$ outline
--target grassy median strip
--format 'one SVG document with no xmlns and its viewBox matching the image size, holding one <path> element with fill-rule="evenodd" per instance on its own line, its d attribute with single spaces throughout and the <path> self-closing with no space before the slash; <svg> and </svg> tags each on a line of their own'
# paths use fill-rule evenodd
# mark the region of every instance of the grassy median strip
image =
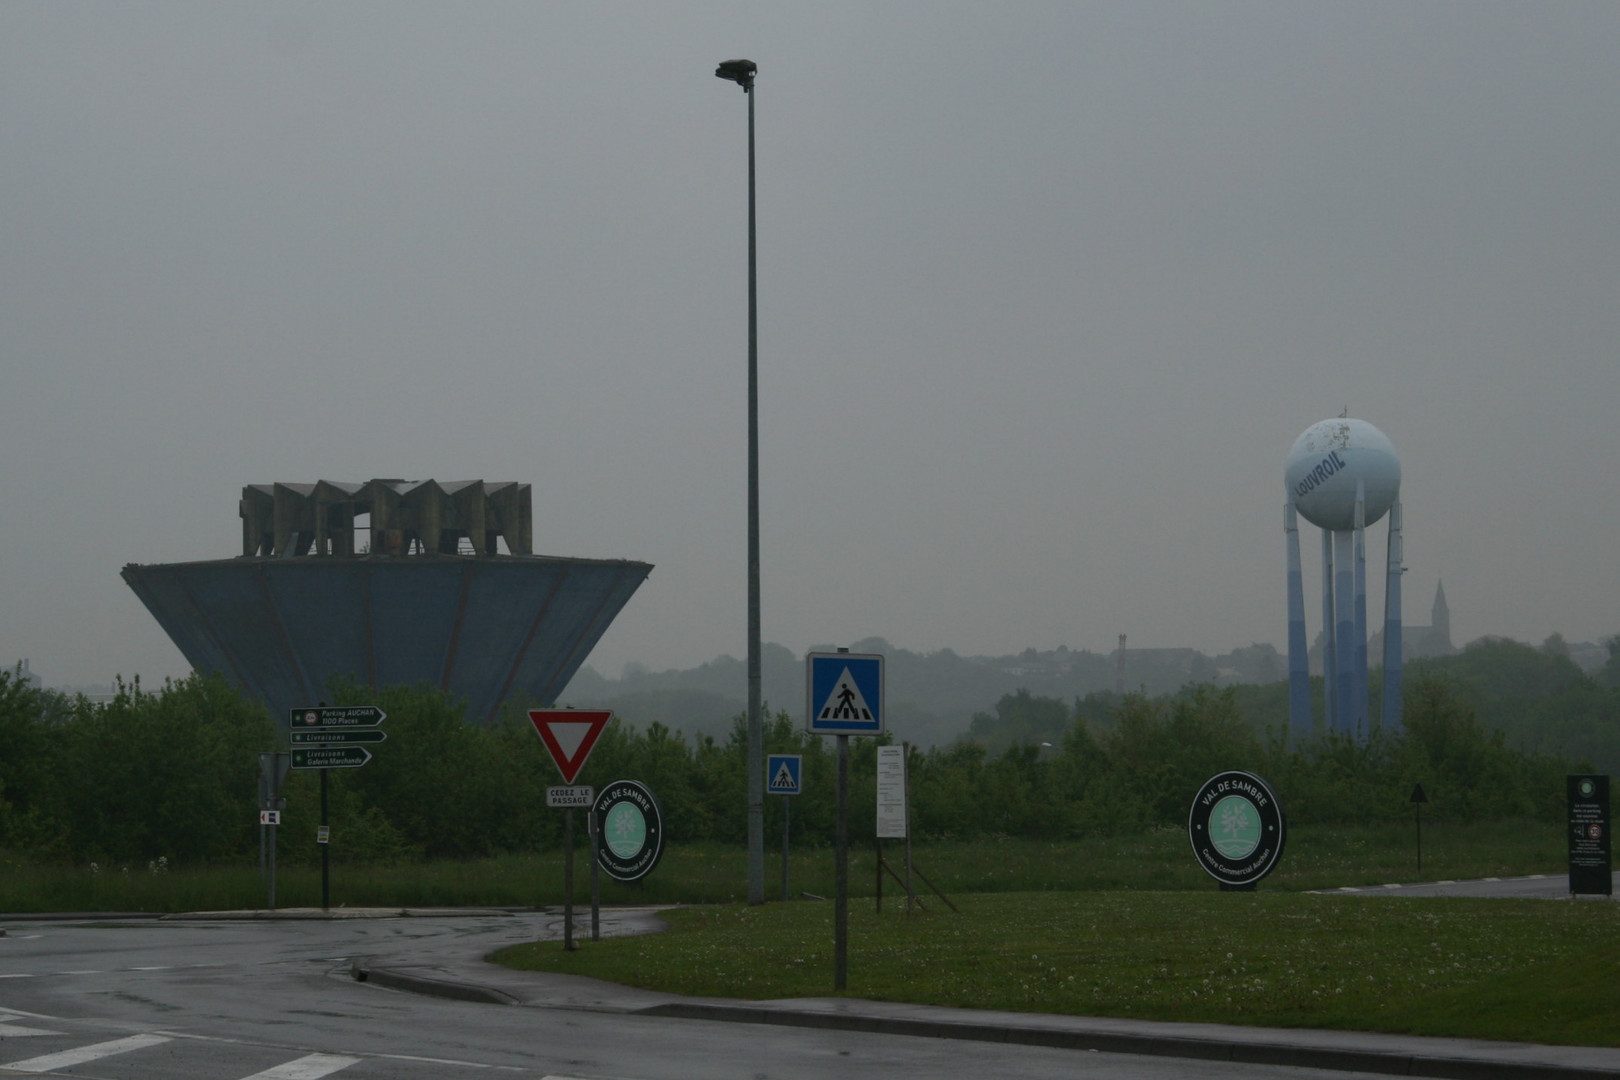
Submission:
<svg viewBox="0 0 1620 1080">
<path fill-rule="evenodd" d="M 879 916 L 870 901 L 851 904 L 849 997 L 958 1007 L 1288 1027 L 1316 1027 L 1588 1045 L 1620 1045 L 1620 905 L 1605 902 L 1173 892 L 1040 892 L 961 895 L 955 915 L 937 906 L 910 916 L 890 901 Z M 670 911 L 668 934 L 590 942 L 573 954 L 551 941 L 503 949 L 494 959 L 516 968 L 572 973 L 681 994 L 756 999 L 832 996 L 832 903 L 803 901 L 789 904 L 699 906 Z"/>
<path fill-rule="evenodd" d="M 1561 823 L 1511 821 L 1462 824 L 1425 823 L 1423 871 L 1415 866 L 1415 837 L 1411 822 L 1373 826 L 1292 828 L 1287 850 L 1265 889 L 1290 891 L 1393 882 L 1562 872 L 1565 850 Z M 1167 827 L 1125 836 L 1056 840 L 1002 839 L 918 842 L 916 864 L 948 894 L 1042 891 L 1171 890 L 1211 891 L 1216 886 L 1192 858 L 1185 829 Z M 119 910 L 168 912 L 260 907 L 267 901 L 266 884 L 251 865 L 174 866 L 159 861 L 68 865 L 41 863 L 0 851 L 0 912 Z M 563 859 L 560 851 L 462 861 L 352 862 L 342 858 L 342 832 L 335 832 L 332 883 L 333 905 L 414 907 L 475 905 L 544 906 L 562 903 Z M 655 874 L 634 886 L 603 880 L 604 903 L 725 903 L 746 897 L 746 855 L 742 846 L 705 842 L 671 844 Z M 320 877 L 313 838 L 287 833 L 282 838 L 276 895 L 282 908 L 319 904 Z M 807 845 L 792 850 L 790 876 L 793 893 L 831 894 L 833 887 L 832 851 Z M 851 852 L 851 895 L 871 895 L 877 879 L 873 848 L 860 844 Z M 767 895 L 779 896 L 777 851 L 768 851 Z M 590 860 L 582 842 L 575 856 L 582 897 Z M 902 858 L 895 844 L 888 858 Z"/>
</svg>

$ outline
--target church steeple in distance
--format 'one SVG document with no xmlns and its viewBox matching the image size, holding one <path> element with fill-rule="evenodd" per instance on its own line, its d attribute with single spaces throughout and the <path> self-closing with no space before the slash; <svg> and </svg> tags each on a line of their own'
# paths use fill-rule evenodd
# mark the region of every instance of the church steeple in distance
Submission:
<svg viewBox="0 0 1620 1080">
<path fill-rule="evenodd" d="M 1437 589 L 1431 612 L 1431 632 L 1435 645 L 1444 649 L 1447 654 L 1455 650 L 1451 640 L 1451 634 L 1449 608 L 1446 600 L 1442 580 L 1437 585 Z"/>
</svg>

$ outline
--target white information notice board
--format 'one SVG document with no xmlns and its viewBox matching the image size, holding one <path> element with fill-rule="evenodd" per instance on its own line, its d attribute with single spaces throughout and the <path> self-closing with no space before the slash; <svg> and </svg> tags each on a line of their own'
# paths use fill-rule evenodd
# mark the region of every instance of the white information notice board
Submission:
<svg viewBox="0 0 1620 1080">
<path fill-rule="evenodd" d="M 877 799 L 876 834 L 878 838 L 905 838 L 907 833 L 906 762 L 905 746 L 889 745 L 877 747 L 876 784 Z"/>
</svg>

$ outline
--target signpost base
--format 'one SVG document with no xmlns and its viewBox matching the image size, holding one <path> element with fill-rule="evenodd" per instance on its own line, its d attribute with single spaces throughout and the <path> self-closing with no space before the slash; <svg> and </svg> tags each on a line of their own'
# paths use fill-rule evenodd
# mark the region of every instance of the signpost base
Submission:
<svg viewBox="0 0 1620 1080">
<path fill-rule="evenodd" d="M 564 951 L 574 951 L 576 947 L 573 938 L 574 855 L 573 850 L 573 809 L 568 807 L 565 811 L 564 834 L 565 857 L 564 906 Z"/>
<path fill-rule="evenodd" d="M 848 819 L 849 753 L 849 735 L 840 734 L 836 736 L 837 748 L 837 776 L 836 787 L 837 815 L 835 835 L 835 932 L 834 989 L 840 991 L 847 988 L 848 887 Z"/>
<path fill-rule="evenodd" d="M 330 910 L 330 900 L 329 819 L 328 772 L 323 769 L 320 773 L 320 832 L 319 837 L 321 852 L 321 883 L 322 909 L 325 913 Z"/>
<path fill-rule="evenodd" d="M 597 845 L 596 826 L 596 815 L 589 811 L 587 817 L 590 857 L 591 930 L 590 935 L 592 942 L 600 941 L 600 867 L 595 855 Z"/>
<path fill-rule="evenodd" d="M 783 819 L 781 877 L 782 900 L 786 902 L 790 899 L 789 884 L 789 854 L 790 812 L 791 798 L 783 795 L 782 799 L 783 809 Z"/>
<path fill-rule="evenodd" d="M 911 882 L 901 876 L 885 858 L 881 839 L 876 839 L 877 882 L 876 893 L 876 910 L 881 915 L 883 873 L 887 872 L 905 890 L 908 897 L 908 914 L 913 904 L 918 910 L 926 910 L 921 898 L 917 895 Z M 960 912 L 954 904 L 922 871 L 913 864 L 908 864 L 907 877 L 914 875 L 926 884 L 952 912 Z"/>
</svg>

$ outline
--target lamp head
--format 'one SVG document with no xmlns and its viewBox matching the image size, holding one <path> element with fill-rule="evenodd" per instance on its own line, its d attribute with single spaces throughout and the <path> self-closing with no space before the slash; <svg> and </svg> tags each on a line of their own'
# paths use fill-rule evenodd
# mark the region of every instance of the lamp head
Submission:
<svg viewBox="0 0 1620 1080">
<path fill-rule="evenodd" d="M 751 91 L 757 69 L 756 65 L 752 61 L 745 59 L 735 59 L 720 63 L 715 72 L 716 76 L 725 79 L 738 83 L 746 93 Z"/>
</svg>

